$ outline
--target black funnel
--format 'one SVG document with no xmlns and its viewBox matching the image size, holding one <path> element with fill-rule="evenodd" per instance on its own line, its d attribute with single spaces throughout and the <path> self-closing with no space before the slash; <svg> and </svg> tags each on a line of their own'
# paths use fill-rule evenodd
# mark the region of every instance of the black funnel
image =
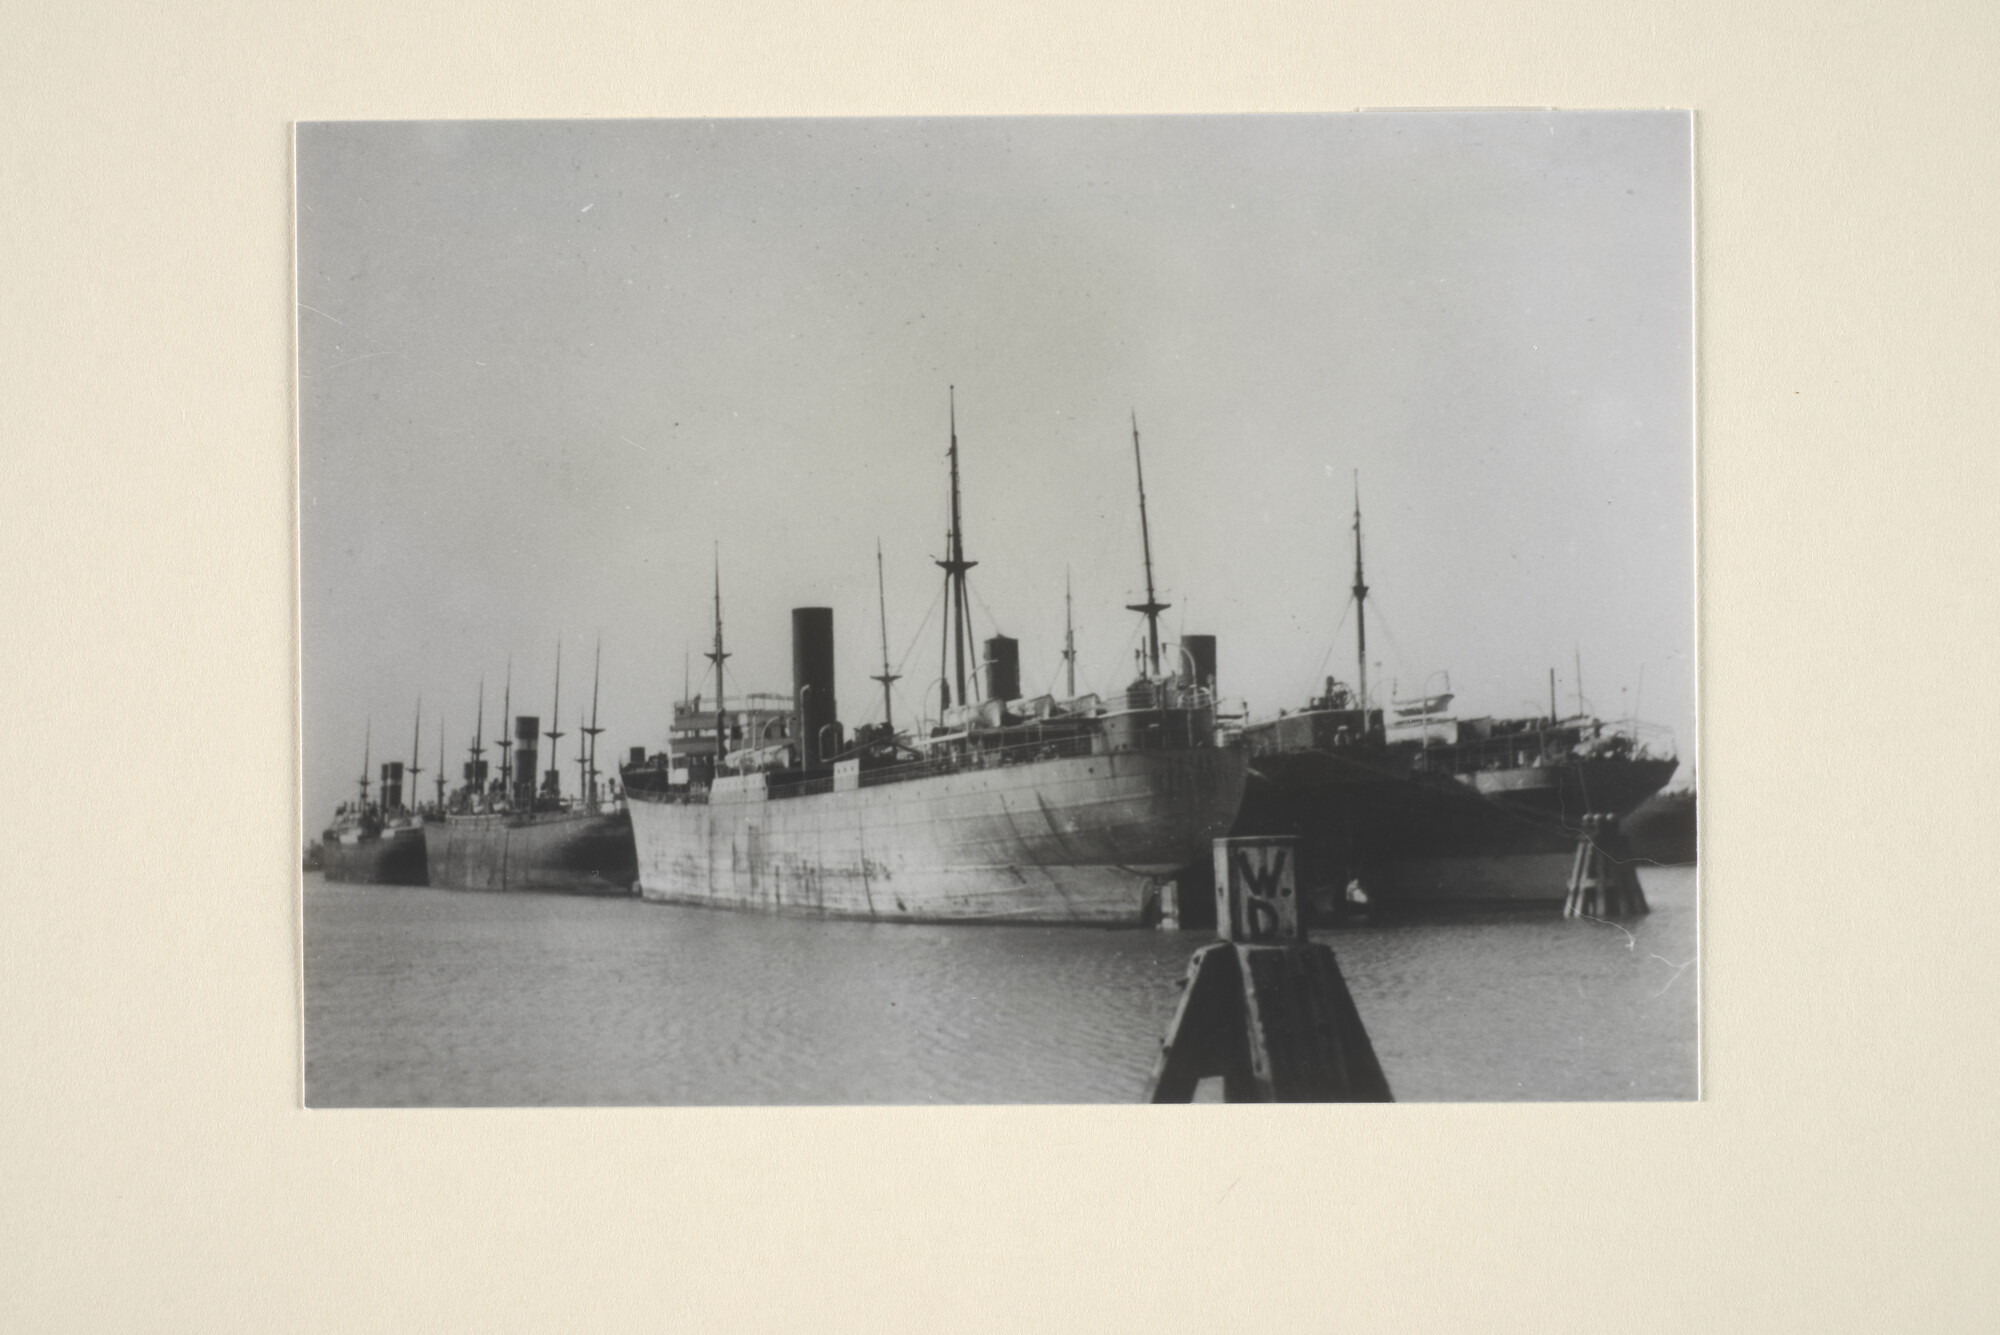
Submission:
<svg viewBox="0 0 2000 1335">
<path fill-rule="evenodd" d="M 810 771 L 829 762 L 829 757 L 821 755 L 821 732 L 837 718 L 835 695 L 833 613 L 831 608 L 809 607 L 792 610 L 794 688 L 794 716 L 799 725 L 798 738 L 802 766 Z"/>
<path fill-rule="evenodd" d="M 1017 640 L 1006 636 L 994 636 L 985 642 L 988 676 L 987 699 L 1009 702 L 1020 698 L 1019 648 Z"/>
<path fill-rule="evenodd" d="M 514 801 L 522 808 L 532 806 L 536 795 L 539 727 L 539 718 L 535 716 L 517 716 L 515 724 L 515 742 L 513 760 Z"/>
<path fill-rule="evenodd" d="M 1212 635 L 1184 635 L 1180 642 L 1186 657 L 1184 664 L 1192 672 L 1195 684 L 1213 691 L 1216 685 L 1217 667 L 1216 637 Z"/>
</svg>

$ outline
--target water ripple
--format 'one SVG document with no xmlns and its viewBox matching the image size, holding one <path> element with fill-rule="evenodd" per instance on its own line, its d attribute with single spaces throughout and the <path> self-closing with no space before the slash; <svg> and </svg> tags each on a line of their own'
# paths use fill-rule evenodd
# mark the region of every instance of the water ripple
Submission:
<svg viewBox="0 0 2000 1335">
<path fill-rule="evenodd" d="M 1119 1102 L 1141 1097 L 1191 954 L 1208 935 L 1025 927 L 943 927 L 812 921 L 599 899 L 327 884 L 310 874 L 305 897 L 307 1098 L 313 1106 Z M 1694 879 L 1686 868 L 1648 872 L 1652 914 L 1624 927 L 1513 917 L 1349 928 L 1328 935 L 1396 1093 L 1401 1100 L 1689 1098 L 1696 1092 Z"/>
</svg>

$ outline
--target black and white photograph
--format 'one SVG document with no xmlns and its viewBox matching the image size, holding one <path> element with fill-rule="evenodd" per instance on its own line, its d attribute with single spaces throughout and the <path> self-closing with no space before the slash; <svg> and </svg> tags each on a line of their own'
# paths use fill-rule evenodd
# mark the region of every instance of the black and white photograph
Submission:
<svg viewBox="0 0 2000 1335">
<path fill-rule="evenodd" d="M 310 1107 L 1692 1100 L 1701 1096 L 1697 833 L 1693 116 L 1680 110 L 299 123 L 295 134 L 304 1102 Z"/>
</svg>

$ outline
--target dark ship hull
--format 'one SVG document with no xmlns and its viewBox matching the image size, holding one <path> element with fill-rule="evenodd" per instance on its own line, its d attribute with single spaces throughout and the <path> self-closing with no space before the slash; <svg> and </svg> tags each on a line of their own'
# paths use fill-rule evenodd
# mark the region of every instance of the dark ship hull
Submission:
<svg viewBox="0 0 2000 1335">
<path fill-rule="evenodd" d="M 1644 862 L 1662 865 L 1691 865 L 1697 861 L 1697 804 L 1693 790 L 1658 794 L 1648 799 L 1623 820 L 1620 827 L 1631 842 L 1633 855 Z"/>
<path fill-rule="evenodd" d="M 421 826 L 348 841 L 329 837 L 321 841 L 321 869 L 327 881 L 357 884 L 388 884 L 421 886 L 427 884 L 426 827 Z"/>
<path fill-rule="evenodd" d="M 1301 839 L 1301 870 L 1317 902 L 1385 908 L 1486 904 L 1557 905 L 1563 900 L 1586 813 L 1623 817 L 1665 785 L 1676 767 L 1674 760 L 1644 758 L 1580 759 L 1541 766 L 1463 774 L 1417 772 L 1387 749 L 1362 745 L 1341 749 L 1266 750 L 1254 756 L 1251 780 L 1234 834 L 1287 834 Z"/>
<path fill-rule="evenodd" d="M 1583 760 L 1534 769 L 1412 780 L 1435 792 L 1422 820 L 1363 875 L 1364 890 L 1372 881 L 1376 895 L 1388 904 L 1414 907 L 1483 904 L 1551 907 L 1564 901 L 1587 814 L 1625 817 L 1666 783 L 1677 766 L 1672 759 Z M 1459 786 L 1459 795 L 1442 791 L 1448 783 Z"/>
<path fill-rule="evenodd" d="M 430 885 L 456 889 L 549 891 L 614 896 L 632 895 L 638 874 L 630 817 L 626 812 L 555 811 L 532 813 L 451 814 L 427 827 L 427 860 Z"/>
<path fill-rule="evenodd" d="M 1624 818 L 1665 786 L 1678 766 L 1672 759 L 1620 758 L 1573 760 L 1557 764 L 1475 772 L 1459 779 L 1483 796 L 1508 809 L 1557 821 L 1567 829 L 1576 830 L 1582 814 L 1599 812 Z"/>
</svg>

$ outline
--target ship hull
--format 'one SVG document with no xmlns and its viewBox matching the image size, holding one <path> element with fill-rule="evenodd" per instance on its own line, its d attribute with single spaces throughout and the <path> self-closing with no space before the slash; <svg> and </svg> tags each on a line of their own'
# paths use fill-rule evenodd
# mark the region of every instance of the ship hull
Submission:
<svg viewBox="0 0 2000 1335">
<path fill-rule="evenodd" d="M 1622 821 L 1621 828 L 1631 842 L 1634 855 L 1644 861 L 1668 865 L 1690 865 L 1697 860 L 1697 817 L 1695 796 L 1691 790 L 1677 793 L 1660 794 L 1648 799 Z"/>
<path fill-rule="evenodd" d="M 603 895 L 631 895 L 636 873 L 631 821 L 627 813 L 569 813 L 454 815 L 427 827 L 429 884 L 448 888 L 505 891 L 521 890 Z"/>
<path fill-rule="evenodd" d="M 1557 765 L 1480 771 L 1466 776 L 1475 792 L 1509 807 L 1555 818 L 1567 827 L 1576 828 L 1581 816 L 1591 812 L 1624 818 L 1666 785 L 1678 766 L 1675 760 L 1625 759 L 1575 760 Z"/>
<path fill-rule="evenodd" d="M 1260 756 L 1236 834 L 1289 834 L 1301 839 L 1301 871 L 1319 903 L 1344 903 L 1349 883 L 1358 883 L 1372 907 L 1561 903 L 1586 812 L 1624 816 L 1668 782 L 1676 762 L 1647 760 L 1582 761 L 1558 766 L 1486 771 L 1463 777 L 1399 773 L 1383 765 L 1312 751 Z"/>
<path fill-rule="evenodd" d="M 727 798 L 691 802 L 634 795 L 631 804 L 641 895 L 651 900 L 779 913 L 889 921 L 1136 925 L 1149 920 L 1162 882 L 1207 858 L 1211 839 L 1228 832 L 1243 793 L 1246 761 L 1237 750 L 1202 748 L 1167 752 L 1123 752 L 977 769 L 842 791 L 773 799 Z"/>
<path fill-rule="evenodd" d="M 427 827 L 411 830 L 401 830 L 382 838 L 369 838 L 347 843 L 333 838 L 321 842 L 321 871 L 327 881 L 357 884 L 389 884 L 421 886 L 427 884 L 427 831 Z"/>
<path fill-rule="evenodd" d="M 1402 857 L 1368 866 L 1360 878 L 1372 901 L 1386 906 L 1410 908 L 1489 907 L 1542 907 L 1562 904 L 1575 858 L 1574 845 L 1557 850 L 1431 857 Z"/>
</svg>

